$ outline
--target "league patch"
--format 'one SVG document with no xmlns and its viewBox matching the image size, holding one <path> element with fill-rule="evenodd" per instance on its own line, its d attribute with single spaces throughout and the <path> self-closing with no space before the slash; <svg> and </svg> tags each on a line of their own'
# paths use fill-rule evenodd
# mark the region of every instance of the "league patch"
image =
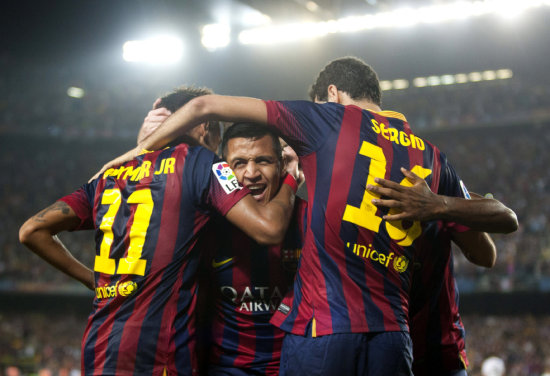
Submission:
<svg viewBox="0 0 550 376">
<path fill-rule="evenodd" d="M 465 198 L 470 199 L 471 199 L 469 192 L 466 187 L 462 180 L 460 180 L 460 185 Z"/>
<path fill-rule="evenodd" d="M 228 194 L 238 189 L 242 189 L 234 173 L 230 167 L 226 162 L 215 163 L 212 167 L 212 171 L 213 171 L 218 181 L 223 188 L 226 193 Z"/>
</svg>

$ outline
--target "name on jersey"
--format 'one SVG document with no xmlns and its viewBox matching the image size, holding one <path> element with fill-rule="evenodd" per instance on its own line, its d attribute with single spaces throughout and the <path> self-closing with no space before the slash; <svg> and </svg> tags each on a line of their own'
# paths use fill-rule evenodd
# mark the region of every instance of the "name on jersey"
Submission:
<svg viewBox="0 0 550 376">
<path fill-rule="evenodd" d="M 108 285 L 100 286 L 95 288 L 96 298 L 99 299 L 114 298 L 119 296 L 126 297 L 133 294 L 137 289 L 137 283 L 130 281 L 122 282 L 118 281 L 113 285 Z"/>
<path fill-rule="evenodd" d="M 409 264 L 409 260 L 403 255 L 396 256 L 395 252 L 390 252 L 389 254 L 385 254 L 372 248 L 371 243 L 367 246 L 355 243 L 346 242 L 347 248 L 351 250 L 356 255 L 364 259 L 379 263 L 388 269 L 391 261 L 393 267 L 397 272 L 402 273 L 407 270 Z"/>
<path fill-rule="evenodd" d="M 105 171 L 103 175 L 103 180 L 110 176 L 111 176 L 118 180 L 121 179 L 126 180 L 137 181 L 150 176 L 151 172 L 155 175 L 166 174 L 173 174 L 175 170 L 176 159 L 172 157 L 162 159 L 159 167 L 156 171 L 152 172 L 151 166 L 151 162 L 146 160 L 140 165 L 134 168 L 134 166 L 123 166 L 116 168 L 111 168 Z"/>
<path fill-rule="evenodd" d="M 413 134 L 408 134 L 403 131 L 398 130 L 394 128 L 389 127 L 385 124 L 372 119 L 371 121 L 372 125 L 372 129 L 378 134 L 382 135 L 386 139 L 396 144 L 421 150 L 425 150 L 425 144 L 423 140 Z"/>
<path fill-rule="evenodd" d="M 253 287 L 247 286 L 241 291 L 237 291 L 233 286 L 222 286 L 220 289 L 223 296 L 231 301 L 235 305 L 237 310 L 248 312 L 274 312 L 282 300 L 282 295 L 278 287 L 276 286 L 272 289 L 268 286 L 259 286 Z"/>
</svg>

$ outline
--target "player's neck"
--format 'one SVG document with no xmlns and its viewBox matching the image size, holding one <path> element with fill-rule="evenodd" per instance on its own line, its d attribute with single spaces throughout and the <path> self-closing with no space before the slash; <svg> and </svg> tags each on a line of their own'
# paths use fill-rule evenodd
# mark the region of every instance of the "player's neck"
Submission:
<svg viewBox="0 0 550 376">
<path fill-rule="evenodd" d="M 360 100 L 348 99 L 350 100 L 346 100 L 341 104 L 348 105 L 354 105 L 366 110 L 368 110 L 378 112 L 382 111 L 381 107 L 376 104 L 373 103 L 368 100 Z"/>
</svg>

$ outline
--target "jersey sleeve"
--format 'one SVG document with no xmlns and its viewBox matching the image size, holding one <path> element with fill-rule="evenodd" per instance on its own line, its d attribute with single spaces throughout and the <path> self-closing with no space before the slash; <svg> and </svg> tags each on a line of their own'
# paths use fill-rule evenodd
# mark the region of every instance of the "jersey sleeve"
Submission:
<svg viewBox="0 0 550 376">
<path fill-rule="evenodd" d="M 227 163 L 223 161 L 212 164 L 210 185 L 207 203 L 222 215 L 225 216 L 229 210 L 250 192 L 248 188 L 241 186 Z M 225 176 L 220 172 L 220 167 L 223 169 L 229 169 L 229 176 Z"/>
<path fill-rule="evenodd" d="M 91 192 L 93 189 L 92 185 L 86 184 L 73 193 L 63 197 L 58 200 L 64 202 L 71 207 L 80 220 L 80 224 L 73 231 L 94 229 L 93 216 L 93 195 Z"/>
<path fill-rule="evenodd" d="M 338 129 L 342 119 L 344 110 L 344 106 L 333 103 L 318 104 L 307 101 L 265 101 L 267 111 L 268 123 L 276 128 L 282 133 L 283 137 L 296 152 L 300 156 L 305 156 L 317 150 L 324 142 L 330 132 Z M 337 107 L 337 111 L 331 110 L 327 110 L 332 107 Z"/>
<path fill-rule="evenodd" d="M 225 161 L 221 161 L 214 153 L 202 147 L 193 147 L 189 154 L 187 163 L 189 169 L 187 173 L 192 175 L 192 178 L 187 180 L 187 183 L 194 182 L 191 188 L 205 210 L 214 210 L 225 216 L 230 209 L 245 196 L 250 193 L 249 189 L 243 187 L 239 184 L 235 175 L 230 167 Z"/>
</svg>

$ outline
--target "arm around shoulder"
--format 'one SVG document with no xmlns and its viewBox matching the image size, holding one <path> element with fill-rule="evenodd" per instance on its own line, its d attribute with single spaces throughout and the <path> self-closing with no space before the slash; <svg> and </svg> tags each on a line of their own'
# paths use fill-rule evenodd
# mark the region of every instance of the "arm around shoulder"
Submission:
<svg viewBox="0 0 550 376">
<path fill-rule="evenodd" d="M 276 195 L 271 201 L 264 205 L 260 204 L 249 195 L 246 196 L 230 209 L 226 216 L 227 219 L 242 230 L 260 244 L 280 244 L 283 240 L 291 218 L 294 206 L 295 192 L 289 185 L 283 184 Z"/>
</svg>

